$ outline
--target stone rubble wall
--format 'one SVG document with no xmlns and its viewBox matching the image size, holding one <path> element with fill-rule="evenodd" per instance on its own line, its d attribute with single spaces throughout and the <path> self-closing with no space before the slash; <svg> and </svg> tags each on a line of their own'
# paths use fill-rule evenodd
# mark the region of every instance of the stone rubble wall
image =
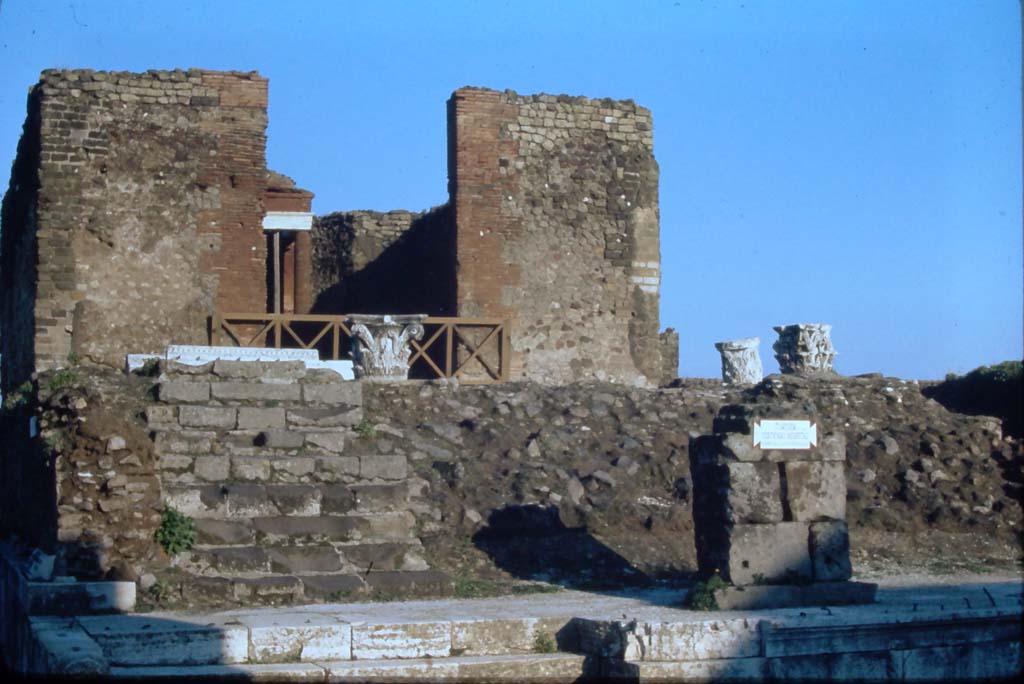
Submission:
<svg viewBox="0 0 1024 684">
<path fill-rule="evenodd" d="M 421 213 L 399 210 L 387 212 L 365 211 L 337 212 L 315 218 L 311 238 L 313 252 L 312 285 L 315 313 L 415 314 L 452 315 L 454 308 L 454 247 L 450 208 L 444 205 Z"/>
<path fill-rule="evenodd" d="M 4 232 L 0 265 L 5 285 L 0 300 L 5 387 L 23 381 L 32 370 L 60 367 L 70 354 L 115 367 L 122 365 L 125 351 L 154 352 L 171 343 L 205 343 L 205 319 L 214 309 L 263 311 L 266 303 L 262 196 L 266 185 L 265 143 L 267 80 L 254 73 L 191 70 L 136 73 L 81 70 L 47 70 L 30 92 L 26 125 L 3 211 Z M 34 327 L 28 323 L 29 308 L 34 316 Z"/>
<path fill-rule="evenodd" d="M 363 382 L 342 381 L 333 371 L 307 370 L 301 362 L 251 362 L 217 361 L 200 367 L 165 363 L 159 387 L 160 403 L 146 409 L 148 425 L 154 431 L 158 473 L 165 503 L 197 521 L 198 546 L 183 557 L 179 567 L 193 574 L 206 591 L 239 599 L 266 594 L 310 594 L 329 585 L 336 590 L 359 590 L 369 572 L 426 571 L 409 506 L 409 471 L 406 456 L 392 447 L 361 438 Z"/>
<path fill-rule="evenodd" d="M 658 314 L 660 275 L 658 200 L 658 168 L 653 156 L 653 135 L 650 111 L 629 101 L 593 100 L 581 97 L 542 95 L 527 96 L 476 88 L 456 90 L 449 102 L 449 187 L 455 211 L 458 315 L 463 316 L 498 316 L 512 319 L 513 376 L 552 384 L 592 378 L 622 382 L 661 381 L 663 373 Z"/>
</svg>

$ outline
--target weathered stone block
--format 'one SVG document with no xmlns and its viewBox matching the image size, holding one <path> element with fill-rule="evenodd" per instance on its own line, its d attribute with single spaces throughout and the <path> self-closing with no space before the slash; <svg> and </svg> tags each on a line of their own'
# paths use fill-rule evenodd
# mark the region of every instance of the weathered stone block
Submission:
<svg viewBox="0 0 1024 684">
<path fill-rule="evenodd" d="M 266 494 L 273 503 L 281 515 L 292 516 L 315 516 L 321 513 L 322 488 L 311 485 L 289 484 L 270 484 L 265 487 Z"/>
<path fill-rule="evenodd" d="M 303 383 L 302 388 L 302 395 L 305 402 L 312 403 L 354 406 L 362 406 L 362 383 L 354 381 L 323 383 Z"/>
<path fill-rule="evenodd" d="M 151 405 L 146 407 L 146 412 L 147 425 L 153 429 L 159 429 L 176 426 L 177 424 L 177 415 L 178 407 L 171 405 Z"/>
<path fill-rule="evenodd" d="M 360 477 L 367 479 L 378 479 L 391 480 L 404 479 L 408 473 L 406 456 L 397 454 L 377 454 L 360 456 Z"/>
<path fill-rule="evenodd" d="M 317 516 L 313 517 L 291 517 L 258 518 L 253 520 L 253 527 L 260 542 L 264 544 L 311 544 L 349 541 L 355 528 L 354 521 L 346 517 Z"/>
<path fill-rule="evenodd" d="M 165 505 L 172 507 L 187 516 L 194 518 L 215 518 L 223 516 L 227 513 L 226 499 L 220 486 L 214 485 L 204 485 L 191 487 L 169 487 L 164 490 L 162 500 Z"/>
<path fill-rule="evenodd" d="M 250 521 L 232 521 L 209 519 L 196 519 L 197 540 L 199 544 L 215 546 L 228 545 L 242 545 L 254 543 L 255 537 Z"/>
<path fill-rule="evenodd" d="M 275 614 L 242 617 L 241 622 L 249 627 L 251 659 L 263 663 L 308 661 L 315 660 L 348 660 L 351 656 L 351 627 L 346 623 L 342 623 L 332 616 L 326 615 L 304 614 L 287 615 Z"/>
<path fill-rule="evenodd" d="M 271 548 L 268 552 L 274 573 L 298 573 L 339 572 L 342 568 L 341 560 L 336 550 L 329 546 L 295 546 L 297 547 Z"/>
<path fill-rule="evenodd" d="M 813 577 L 808 545 L 808 524 L 800 522 L 784 522 L 767 525 L 736 525 L 729 530 L 728 550 L 727 579 L 737 585 L 750 585 L 759 581 L 776 582 L 797 579 L 809 580 Z"/>
<path fill-rule="evenodd" d="M 287 360 L 267 362 L 253 361 L 217 360 L 213 366 L 213 373 L 220 377 L 235 379 L 297 380 L 306 376 L 306 369 L 303 361 Z"/>
<path fill-rule="evenodd" d="M 286 428 L 285 409 L 281 408 L 260 408 L 242 407 L 238 409 L 237 425 L 239 429 Z"/>
<path fill-rule="evenodd" d="M 812 523 L 810 527 L 810 549 L 815 581 L 841 581 L 849 579 L 852 574 L 852 568 L 849 556 L 849 538 L 846 522 L 841 520 Z"/>
<path fill-rule="evenodd" d="M 786 501 L 794 521 L 813 521 L 830 519 L 845 520 L 846 510 L 846 494 L 845 463 L 838 461 L 825 462 L 786 462 L 784 466 Z"/>
<path fill-rule="evenodd" d="M 249 481 L 266 481 L 270 479 L 271 475 L 271 459 L 242 455 L 233 455 L 230 457 L 231 465 L 231 477 L 238 480 Z"/>
<path fill-rule="evenodd" d="M 194 562 L 208 565 L 222 574 L 228 575 L 261 572 L 265 573 L 271 571 L 270 557 L 265 549 L 253 547 L 223 547 L 189 552 Z"/>
<path fill-rule="evenodd" d="M 273 384 L 225 381 L 210 384 L 211 397 L 220 400 L 258 401 L 299 401 L 301 397 L 301 387 L 297 384 Z"/>
<path fill-rule="evenodd" d="M 304 587 L 304 594 L 308 597 L 336 598 L 349 595 L 366 587 L 360 576 L 352 575 L 314 575 L 300 577 Z"/>
<path fill-rule="evenodd" d="M 783 512 L 778 465 L 767 462 L 750 463 L 744 462 L 731 462 L 724 466 L 728 472 L 728 484 L 729 488 L 725 494 L 730 515 L 729 522 L 741 524 L 782 522 Z"/>
<path fill-rule="evenodd" d="M 387 511 L 407 508 L 409 489 L 407 483 L 388 484 L 370 484 L 352 485 L 351 490 L 355 496 L 355 507 L 361 511 Z"/>
<path fill-rule="evenodd" d="M 315 471 L 316 460 L 311 457 L 283 457 L 270 460 L 273 474 L 283 473 L 297 477 L 308 475 Z"/>
<path fill-rule="evenodd" d="M 233 429 L 236 424 L 237 413 L 236 409 L 228 407 L 194 406 L 180 406 L 178 420 L 181 425 L 187 427 L 207 427 Z"/>
<path fill-rule="evenodd" d="M 304 446 L 306 437 L 303 433 L 285 430 L 268 430 L 260 433 L 257 439 L 257 444 L 269 448 L 295 449 Z"/>
<path fill-rule="evenodd" d="M 321 506 L 323 514 L 327 514 L 334 515 L 346 513 L 352 510 L 356 504 L 356 497 L 352 490 L 348 487 L 343 485 L 320 485 L 319 487 L 321 494 Z"/>
<path fill-rule="evenodd" d="M 156 434 L 155 443 L 155 448 L 158 453 L 199 454 L 211 453 L 216 433 L 211 432 L 179 430 L 177 431 L 161 431 Z"/>
<path fill-rule="evenodd" d="M 196 403 L 210 401 L 210 383 L 206 382 L 162 381 L 158 387 L 158 396 L 161 401 L 169 403 Z"/>
<path fill-rule="evenodd" d="M 306 432 L 305 437 L 306 443 L 314 447 L 318 447 L 327 451 L 338 453 L 343 453 L 347 434 L 342 432 Z"/>
<path fill-rule="evenodd" d="M 352 657 L 358 660 L 404 658 L 442 657 L 450 655 L 451 641 L 450 625 L 446 622 L 431 621 L 420 623 L 403 622 L 379 624 L 352 623 Z"/>
<path fill-rule="evenodd" d="M 363 413 L 360 407 L 304 409 L 287 410 L 287 424 L 292 427 L 345 427 L 357 425 L 362 419 Z"/>
<path fill-rule="evenodd" d="M 234 518 L 272 517 L 278 515 L 279 511 L 275 503 L 268 496 L 265 485 L 260 484 L 229 484 L 222 488 L 227 504 L 227 513 L 229 517 Z"/>
<path fill-rule="evenodd" d="M 316 470 L 321 479 L 325 481 L 336 481 L 353 476 L 358 476 L 360 469 L 359 457 L 333 456 L 318 456 L 316 458 Z"/>
<path fill-rule="evenodd" d="M 229 478 L 231 463 L 230 459 L 225 456 L 197 456 L 194 461 L 193 472 L 198 479 L 210 482 L 223 482 Z"/>
</svg>

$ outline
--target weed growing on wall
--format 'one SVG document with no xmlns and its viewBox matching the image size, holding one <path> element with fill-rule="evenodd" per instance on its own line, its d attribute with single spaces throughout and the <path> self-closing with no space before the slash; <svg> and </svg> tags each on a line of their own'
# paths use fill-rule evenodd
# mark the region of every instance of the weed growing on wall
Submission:
<svg viewBox="0 0 1024 684">
<path fill-rule="evenodd" d="M 541 631 L 536 631 L 534 638 L 533 649 L 535 653 L 547 654 L 556 652 L 557 646 L 554 638 L 549 633 Z"/>
<path fill-rule="evenodd" d="M 376 437 L 376 429 L 374 424 L 368 420 L 364 419 L 352 429 L 361 439 L 372 439 Z"/>
<path fill-rule="evenodd" d="M 190 549 L 194 546 L 196 539 L 196 530 L 194 521 L 171 507 L 167 507 L 163 511 L 160 524 L 156 530 L 154 536 L 155 541 L 161 545 L 169 555 L 174 555 Z"/>
<path fill-rule="evenodd" d="M 708 580 L 696 584 L 687 597 L 687 603 L 689 607 L 695 610 L 706 611 L 711 611 L 719 609 L 715 596 L 715 592 L 728 587 L 729 585 L 726 581 L 722 579 L 717 570 Z"/>
<path fill-rule="evenodd" d="M 3 400 L 3 408 L 7 410 L 12 410 L 29 404 L 34 393 L 33 386 L 31 382 L 26 381 L 7 397 Z"/>
</svg>

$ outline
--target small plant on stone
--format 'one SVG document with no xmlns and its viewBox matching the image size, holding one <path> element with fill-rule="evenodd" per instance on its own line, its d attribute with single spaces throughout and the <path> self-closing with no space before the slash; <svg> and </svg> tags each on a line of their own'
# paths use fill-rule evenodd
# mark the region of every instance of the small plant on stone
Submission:
<svg viewBox="0 0 1024 684">
<path fill-rule="evenodd" d="M 557 647 L 556 641 L 550 633 L 541 631 L 537 631 L 534 636 L 533 649 L 535 653 L 548 654 L 557 652 Z"/>
<path fill-rule="evenodd" d="M 158 604 L 165 604 L 171 597 L 172 592 L 171 585 L 167 582 L 163 580 L 158 580 L 148 589 L 148 594 L 151 600 Z"/>
<path fill-rule="evenodd" d="M 687 598 L 687 603 L 689 607 L 695 610 L 706 611 L 718 610 L 718 605 L 715 596 L 715 592 L 728 587 L 729 585 L 726 581 L 722 579 L 717 569 L 714 574 L 707 580 L 702 582 L 698 582 L 691 591 Z"/>
<path fill-rule="evenodd" d="M 275 408 L 279 407 L 280 403 L 278 400 L 264 400 L 264 408 Z"/>
<path fill-rule="evenodd" d="M 364 419 L 352 429 L 361 439 L 372 439 L 376 437 L 376 430 L 375 426 L 371 421 Z"/>
<path fill-rule="evenodd" d="M 76 374 L 69 369 L 62 369 L 55 372 L 46 385 L 47 391 L 54 391 L 73 386 L 78 382 L 78 378 Z"/>
<path fill-rule="evenodd" d="M 158 375 L 159 367 L 159 360 L 155 358 L 150 358 L 145 360 L 141 367 L 137 371 L 139 375 L 147 377 L 154 377 Z"/>
<path fill-rule="evenodd" d="M 73 367 L 79 365 L 81 360 L 79 355 L 75 352 L 70 352 L 67 357 L 67 361 L 69 365 Z"/>
<path fill-rule="evenodd" d="M 31 382 L 26 381 L 7 397 L 3 400 L 3 408 L 7 410 L 12 410 L 28 404 L 33 394 L 33 386 Z"/>
<path fill-rule="evenodd" d="M 161 522 L 154 534 L 155 541 L 161 545 L 169 555 L 175 555 L 192 548 L 196 540 L 196 530 L 194 521 L 171 507 L 166 507 L 162 514 Z"/>
</svg>

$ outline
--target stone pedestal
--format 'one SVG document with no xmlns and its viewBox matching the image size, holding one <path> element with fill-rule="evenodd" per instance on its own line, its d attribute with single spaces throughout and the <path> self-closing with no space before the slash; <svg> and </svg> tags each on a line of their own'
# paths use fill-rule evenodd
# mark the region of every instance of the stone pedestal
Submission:
<svg viewBox="0 0 1024 684">
<path fill-rule="evenodd" d="M 781 373 L 795 374 L 825 372 L 833 372 L 833 361 L 837 353 L 833 347 L 830 338 L 831 324 L 796 324 L 785 326 L 775 326 L 774 329 L 780 336 L 773 346 Z"/>
<path fill-rule="evenodd" d="M 763 379 L 763 369 L 759 354 L 760 339 L 756 337 L 751 337 L 715 343 L 715 348 L 721 353 L 722 375 L 723 382 L 733 385 L 749 385 L 756 384 Z"/>
<path fill-rule="evenodd" d="M 408 379 L 410 351 L 409 341 L 422 339 L 424 332 L 422 322 L 427 316 L 423 314 L 409 315 L 352 315 L 348 320 L 352 336 L 352 355 L 356 379 L 376 381 L 396 381 Z"/>
<path fill-rule="evenodd" d="M 795 406 L 778 404 L 749 406 L 737 405 L 724 407 L 715 421 L 715 434 L 694 439 L 690 447 L 694 497 L 694 516 L 699 572 L 706 577 L 716 573 L 736 587 L 759 585 L 805 586 L 821 582 L 844 582 L 852 576 L 846 521 L 845 435 L 841 430 L 830 431 L 817 416 L 807 414 Z M 804 446 L 788 437 L 787 429 L 806 419 Z M 815 593 L 793 592 L 794 601 L 804 602 Z"/>
</svg>

